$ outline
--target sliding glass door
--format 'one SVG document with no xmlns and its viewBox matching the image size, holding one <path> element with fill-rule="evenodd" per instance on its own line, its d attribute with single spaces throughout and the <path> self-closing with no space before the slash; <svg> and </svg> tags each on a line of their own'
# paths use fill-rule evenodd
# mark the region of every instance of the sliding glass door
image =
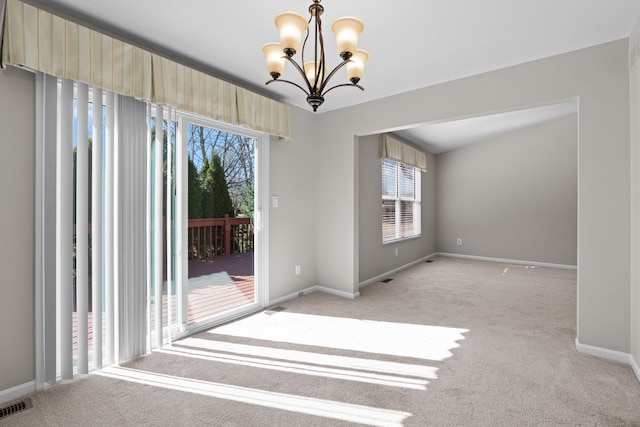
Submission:
<svg viewBox="0 0 640 427">
<path fill-rule="evenodd" d="M 268 151 L 267 138 L 258 133 L 155 105 L 149 107 L 149 194 L 147 202 L 150 221 L 148 243 L 148 348 L 160 347 L 188 334 L 260 309 L 268 299 L 266 293 L 266 230 L 260 202 L 266 186 Z"/>
<path fill-rule="evenodd" d="M 180 314 L 184 332 L 200 330 L 262 308 L 265 297 L 262 269 L 264 231 L 260 200 L 262 191 L 266 183 L 261 181 L 261 165 L 265 163 L 261 157 L 266 149 L 262 135 L 239 128 L 193 116 L 184 115 L 180 117 L 177 163 L 177 185 L 180 190 L 176 192 L 176 243 L 180 250 L 175 253 L 177 281 L 181 294 Z"/>
</svg>

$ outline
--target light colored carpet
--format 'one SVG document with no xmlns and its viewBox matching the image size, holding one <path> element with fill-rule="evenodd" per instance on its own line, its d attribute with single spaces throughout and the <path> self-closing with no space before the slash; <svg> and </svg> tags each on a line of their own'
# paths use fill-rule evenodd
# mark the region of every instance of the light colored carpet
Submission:
<svg viewBox="0 0 640 427">
<path fill-rule="evenodd" d="M 423 263 L 395 275 L 390 283 L 375 283 L 361 289 L 361 297 L 354 301 L 316 292 L 296 299 L 278 307 L 188 338 L 164 350 L 98 374 L 91 374 L 32 395 L 33 408 L 0 421 L 1 426 L 332 426 L 360 424 L 422 426 L 640 426 L 640 384 L 629 366 L 578 353 L 573 346 L 576 334 L 576 271 L 437 257 L 432 263 Z"/>
</svg>

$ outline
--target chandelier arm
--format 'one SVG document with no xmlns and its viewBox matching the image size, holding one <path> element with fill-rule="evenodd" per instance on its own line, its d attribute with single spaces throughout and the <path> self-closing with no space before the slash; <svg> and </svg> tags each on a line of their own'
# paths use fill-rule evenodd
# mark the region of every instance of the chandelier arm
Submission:
<svg viewBox="0 0 640 427">
<path fill-rule="evenodd" d="M 308 23 L 306 34 L 305 38 L 303 42 L 300 54 L 301 54 L 301 63 L 304 64 L 305 60 L 304 55 L 305 57 L 306 45 L 310 34 L 309 25 L 311 23 L 312 17 L 310 17 Z"/>
<path fill-rule="evenodd" d="M 334 68 L 327 77 L 327 78 L 323 80 L 322 84 L 319 90 L 319 93 L 325 93 L 327 92 L 323 92 L 330 79 L 332 78 L 335 73 L 349 62 L 353 62 L 349 59 L 346 59 L 341 63 Z"/>
<path fill-rule="evenodd" d="M 308 93 L 306 90 L 307 95 L 313 93 L 313 90 L 309 80 L 308 80 L 304 71 L 300 66 L 292 57 L 286 56 L 284 58 L 291 62 L 301 75 L 308 88 Z M 296 86 L 300 87 L 300 86 L 296 84 Z"/>
<path fill-rule="evenodd" d="M 363 91 L 364 91 L 364 88 L 358 84 L 350 83 L 343 83 L 345 84 L 340 84 L 332 87 L 328 89 L 323 93 L 322 92 L 322 96 L 324 96 L 330 91 L 336 88 L 343 87 L 354 87 L 358 88 Z"/>
<path fill-rule="evenodd" d="M 308 96 L 310 95 L 310 93 L 306 91 L 303 87 L 294 82 L 288 80 L 278 79 L 274 79 L 266 82 L 265 85 L 268 85 L 274 82 L 279 82 L 288 83 L 297 87 L 301 90 Z"/>
<path fill-rule="evenodd" d="M 322 93 L 322 88 L 324 85 L 324 71 L 325 63 L 324 44 L 322 30 L 322 23 L 320 15 L 316 13 L 315 20 L 316 26 L 315 41 L 315 74 L 314 87 L 317 91 L 313 93 Z M 320 80 L 320 76 L 323 76 L 322 81 Z M 320 56 L 318 59 L 318 53 Z"/>
</svg>

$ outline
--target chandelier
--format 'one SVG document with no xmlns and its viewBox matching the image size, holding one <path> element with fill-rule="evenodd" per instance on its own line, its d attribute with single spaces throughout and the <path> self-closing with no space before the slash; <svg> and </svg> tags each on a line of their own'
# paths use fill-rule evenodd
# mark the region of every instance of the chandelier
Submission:
<svg viewBox="0 0 640 427">
<path fill-rule="evenodd" d="M 307 96 L 306 100 L 315 112 L 324 101 L 324 96 L 330 91 L 339 87 L 351 86 L 364 90 L 358 83 L 362 77 L 365 63 L 369 56 L 367 51 L 356 48 L 358 37 L 364 27 L 363 22 L 357 18 L 351 17 L 338 18 L 333 22 L 331 27 L 336 36 L 337 42 L 337 51 L 342 61 L 330 72 L 326 74 L 327 69 L 325 58 L 321 16 L 324 10 L 319 0 L 314 0 L 309 9 L 310 17 L 308 22 L 304 16 L 294 12 L 284 12 L 277 15 L 274 21 L 280 32 L 280 42 L 263 44 L 262 50 L 266 57 L 267 69 L 273 79 L 266 82 L 267 85 L 277 81 L 291 84 L 302 90 Z M 288 80 L 278 79 L 283 73 L 286 61 L 290 62 L 302 77 L 303 81 L 302 85 Z M 345 66 L 349 83 L 340 84 L 327 88 L 329 82 L 336 72 Z M 311 20 L 315 20 L 315 32 L 313 36 L 314 47 L 311 57 L 307 50 L 310 34 Z M 301 66 L 293 57 L 299 51 L 302 36 L 306 29 L 306 35 L 302 44 L 301 57 Z"/>
</svg>

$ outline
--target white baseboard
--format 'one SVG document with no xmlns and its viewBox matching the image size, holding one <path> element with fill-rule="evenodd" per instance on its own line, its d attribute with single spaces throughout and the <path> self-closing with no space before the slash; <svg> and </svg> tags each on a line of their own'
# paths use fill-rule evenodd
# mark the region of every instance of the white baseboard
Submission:
<svg viewBox="0 0 640 427">
<path fill-rule="evenodd" d="M 305 295 L 315 292 L 322 292 L 333 295 L 350 299 L 354 299 L 360 296 L 359 292 L 354 293 L 350 293 L 321 286 L 316 285 L 284 296 L 276 299 L 269 302 L 269 307 L 276 305 L 281 304 L 299 297 Z"/>
<path fill-rule="evenodd" d="M 284 296 L 273 300 L 270 300 L 268 306 L 269 307 L 275 306 L 286 302 L 294 299 L 300 296 L 300 292 L 303 295 L 313 292 L 313 291 L 315 287 L 311 287 Z"/>
<path fill-rule="evenodd" d="M 354 299 L 360 296 L 359 292 L 353 293 L 351 293 L 321 286 L 315 286 L 313 291 L 318 291 L 337 296 L 350 299 Z"/>
<path fill-rule="evenodd" d="M 477 260 L 484 261 L 506 263 L 513 264 L 530 265 L 544 267 L 557 268 L 577 270 L 577 266 L 571 265 L 549 263 L 530 261 L 500 258 L 485 257 L 479 256 L 456 254 L 439 252 L 438 255 L 440 256 L 460 258 Z"/>
<path fill-rule="evenodd" d="M 640 380 L 640 367 L 634 358 L 632 354 L 602 348 L 579 343 L 577 337 L 575 342 L 576 350 L 582 353 L 615 361 L 630 365 L 639 382 Z"/>
<path fill-rule="evenodd" d="M 590 355 L 603 358 L 614 361 L 627 364 L 633 366 L 637 376 L 638 373 L 637 364 L 635 368 L 634 366 L 635 362 L 631 354 L 599 347 L 583 344 L 580 343 L 576 337 L 575 344 L 576 350 L 579 352 Z"/>
<path fill-rule="evenodd" d="M 640 380 L 640 367 L 633 356 L 634 355 L 630 355 L 631 363 L 632 368 L 635 373 L 638 380 L 639 382 Z"/>
<path fill-rule="evenodd" d="M 22 397 L 28 394 L 32 393 L 36 391 L 36 385 L 35 381 L 31 381 L 5 390 L 0 391 L 0 405 Z"/>
<path fill-rule="evenodd" d="M 359 289 L 370 284 L 378 282 L 389 277 L 396 273 L 409 268 L 413 266 L 435 257 L 439 253 L 435 252 L 431 254 L 419 259 L 404 265 L 382 274 L 374 277 L 365 281 L 359 283 Z"/>
</svg>

